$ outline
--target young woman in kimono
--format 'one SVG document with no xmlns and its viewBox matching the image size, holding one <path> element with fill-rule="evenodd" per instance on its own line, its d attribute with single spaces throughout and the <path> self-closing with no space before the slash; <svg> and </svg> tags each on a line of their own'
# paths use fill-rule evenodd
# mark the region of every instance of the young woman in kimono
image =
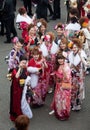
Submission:
<svg viewBox="0 0 90 130">
<path fill-rule="evenodd" d="M 28 27 L 28 34 L 25 39 L 25 49 L 27 57 L 29 60 L 31 57 L 31 51 L 36 45 L 37 47 L 38 38 L 37 40 L 36 32 L 37 32 L 36 28 L 34 24 L 30 24 Z"/>
<path fill-rule="evenodd" d="M 71 100 L 71 104 L 72 110 L 76 111 L 81 109 L 81 105 L 83 100 L 85 97 L 85 88 L 84 84 L 85 74 L 85 69 L 87 65 L 86 58 L 87 58 L 85 53 L 83 49 L 82 48 L 82 44 L 78 38 L 75 38 L 73 39 L 72 50 L 69 55 L 69 61 L 71 70 L 72 78 L 72 85 Z"/>
<path fill-rule="evenodd" d="M 14 37 L 12 41 L 13 43 L 13 48 L 10 52 L 8 56 L 9 57 L 8 62 L 8 71 L 10 72 L 11 71 L 19 65 L 20 56 L 25 54 L 24 53 L 22 50 L 23 45 L 24 41 L 23 39 L 16 37 L 15 38 Z"/>
<path fill-rule="evenodd" d="M 61 40 L 61 37 L 64 36 L 64 27 L 62 23 L 58 23 L 55 27 L 56 28 L 54 28 L 56 32 L 55 41 L 56 44 L 59 45 Z"/>
<path fill-rule="evenodd" d="M 35 14 L 31 19 L 27 14 L 27 12 L 25 8 L 24 7 L 20 7 L 18 10 L 18 16 L 17 14 L 16 20 L 17 28 L 21 29 L 22 31 L 22 37 L 24 40 L 27 35 L 28 33 L 28 26 L 33 23 L 35 19 Z"/>
<path fill-rule="evenodd" d="M 12 73 L 10 74 L 12 74 L 11 77 L 12 78 L 11 82 L 10 97 L 10 118 L 12 121 L 16 121 L 15 120 L 17 117 L 18 116 L 22 114 L 23 114 L 21 108 L 21 103 L 22 93 L 26 77 L 27 77 L 27 68 L 26 70 L 27 61 L 26 57 L 21 57 L 20 60 L 18 67 L 13 69 Z"/>
<path fill-rule="evenodd" d="M 34 56 L 29 60 L 28 64 L 28 68 L 27 69 L 31 77 L 31 81 L 30 83 L 32 91 L 35 93 L 33 97 L 32 95 L 31 101 L 30 103 L 32 107 L 39 107 L 43 105 L 44 105 L 46 97 L 46 96 L 48 89 L 47 81 L 46 72 L 47 72 L 46 70 L 48 66 L 47 65 L 46 60 L 42 57 L 42 53 L 37 49 L 39 48 L 34 48 L 32 52 L 32 56 Z"/>
<path fill-rule="evenodd" d="M 68 62 L 68 56 L 70 52 L 69 47 L 68 49 L 68 44 L 69 42 L 67 38 L 68 37 L 62 36 L 61 41 L 59 47 L 59 49 L 58 53 L 60 53 L 66 58 L 65 61 Z"/>
<path fill-rule="evenodd" d="M 37 26 L 38 30 L 37 35 L 38 33 L 38 38 L 39 40 L 43 37 L 41 36 L 45 36 L 47 28 L 47 23 L 45 19 L 41 18 L 42 19 L 38 19 L 37 22 Z"/>
<path fill-rule="evenodd" d="M 58 46 L 54 41 L 54 34 L 51 32 L 47 32 L 44 38 L 44 40 L 40 46 L 40 51 L 42 52 L 43 58 L 44 56 L 48 65 L 48 75 L 47 75 L 49 82 L 48 80 L 49 84 L 48 82 L 49 85 L 49 89 L 48 92 L 51 93 L 53 89 L 54 85 L 54 80 L 52 76 L 50 74 L 54 71 L 55 59 L 56 54 L 58 51 Z"/>
<path fill-rule="evenodd" d="M 85 51 L 85 52 L 87 55 L 88 68 L 90 68 L 90 34 L 89 25 L 89 21 L 87 17 L 81 17 L 79 21 L 81 25 L 81 32 L 82 30 L 85 37 L 85 42 L 83 43 L 83 47 Z"/>
<path fill-rule="evenodd" d="M 49 113 L 50 115 L 54 113 L 57 118 L 61 120 L 65 120 L 69 118 L 70 114 L 71 106 L 71 71 L 69 66 L 65 61 L 65 57 L 60 53 L 58 53 L 56 59 L 56 71 L 53 73 L 51 74 L 55 74 L 56 80 L 56 85 L 54 94 L 53 101 L 51 105 L 51 107 L 52 111 Z"/>
</svg>

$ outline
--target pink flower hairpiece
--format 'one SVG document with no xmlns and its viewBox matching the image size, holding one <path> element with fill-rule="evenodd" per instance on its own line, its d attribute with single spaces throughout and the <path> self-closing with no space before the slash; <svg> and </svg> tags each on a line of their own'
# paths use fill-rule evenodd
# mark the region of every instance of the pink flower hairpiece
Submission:
<svg viewBox="0 0 90 130">
<path fill-rule="evenodd" d="M 50 35 L 45 35 L 44 40 L 48 42 L 50 42 Z"/>
<path fill-rule="evenodd" d="M 14 44 L 18 42 L 19 41 L 18 37 L 14 37 L 12 40 L 12 44 L 13 42 Z"/>
<path fill-rule="evenodd" d="M 60 27 L 63 31 L 65 27 L 65 25 L 63 23 L 61 27 L 57 25 L 55 25 L 54 30 L 55 30 Z"/>
</svg>

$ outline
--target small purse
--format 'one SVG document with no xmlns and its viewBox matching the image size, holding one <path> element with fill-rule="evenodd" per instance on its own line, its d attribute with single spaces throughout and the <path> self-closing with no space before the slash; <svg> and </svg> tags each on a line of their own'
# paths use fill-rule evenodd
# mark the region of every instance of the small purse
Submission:
<svg viewBox="0 0 90 130">
<path fill-rule="evenodd" d="M 10 73 L 9 72 L 6 76 L 6 77 L 10 82 L 12 79 L 12 74 Z"/>
<path fill-rule="evenodd" d="M 19 81 L 20 87 L 24 87 L 25 81 L 25 79 L 20 79 Z"/>
<path fill-rule="evenodd" d="M 63 82 L 62 84 L 62 88 L 65 89 L 67 89 L 68 90 L 72 88 L 72 85 L 69 83 L 67 83 Z"/>
</svg>

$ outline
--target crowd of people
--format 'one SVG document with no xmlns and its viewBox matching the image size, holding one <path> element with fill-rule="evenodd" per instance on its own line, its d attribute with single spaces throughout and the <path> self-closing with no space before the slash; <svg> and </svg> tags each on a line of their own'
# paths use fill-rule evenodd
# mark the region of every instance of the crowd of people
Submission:
<svg viewBox="0 0 90 130">
<path fill-rule="evenodd" d="M 32 17 L 31 3 L 26 5 L 24 0 L 24 7 L 19 7 L 17 16 L 16 17 L 16 22 L 17 28 L 21 30 L 21 34 L 22 38 L 18 38 L 14 25 L 14 17 L 15 19 L 14 11 L 16 7 L 12 0 L 6 0 L 8 6 L 9 4 L 8 2 L 12 3 L 12 8 L 9 8 L 8 18 L 3 18 L 4 24 L 6 30 L 6 34 L 7 40 L 5 43 L 11 42 L 11 38 L 10 36 L 13 32 L 12 44 L 13 42 L 13 47 L 8 56 L 8 73 L 7 78 L 11 81 L 10 96 L 10 117 L 11 121 L 18 121 L 17 117 L 21 115 L 26 115 L 30 120 L 33 116 L 32 108 L 43 107 L 48 93 L 54 93 L 53 99 L 50 105 L 51 110 L 48 115 L 56 114 L 54 115 L 60 120 L 67 120 L 70 116 L 70 111 L 80 111 L 83 101 L 85 98 L 85 76 L 89 73 L 88 69 L 90 68 L 90 1 L 88 0 L 87 2 L 83 0 L 84 4 L 83 5 L 83 12 L 86 12 L 82 15 L 81 10 L 78 10 L 78 4 L 76 0 L 66 0 L 65 2 L 67 6 L 68 15 L 67 24 L 64 24 L 60 22 L 55 25 L 54 31 L 49 30 L 47 31 L 48 24 L 47 17 L 47 12 L 49 1 L 47 0 L 34 1 L 37 5 L 35 14 Z M 61 17 L 60 7 L 60 0 L 53 0 L 54 10 L 52 10 L 50 14 L 53 17 L 50 19 L 55 20 Z M 30 5 L 30 9 L 28 9 L 27 5 Z M 13 11 L 9 11 L 14 7 L 15 7 Z M 56 7 L 58 10 L 57 12 L 55 9 Z M 17 123 L 16 126 L 17 128 Z"/>
</svg>

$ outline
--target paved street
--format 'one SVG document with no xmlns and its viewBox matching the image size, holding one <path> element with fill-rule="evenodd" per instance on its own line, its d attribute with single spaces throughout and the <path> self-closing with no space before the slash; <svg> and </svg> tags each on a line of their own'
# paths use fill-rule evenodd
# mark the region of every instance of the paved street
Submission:
<svg viewBox="0 0 90 130">
<path fill-rule="evenodd" d="M 46 103 L 44 107 L 36 109 L 32 109 L 34 117 L 31 120 L 30 125 L 30 129 L 28 130 L 90 130 L 90 73 L 87 77 L 86 75 L 85 87 L 86 85 L 86 97 L 83 103 L 83 105 L 81 111 L 77 112 L 73 112 L 71 111 L 70 119 L 67 121 L 61 121 L 57 119 L 56 119 L 54 115 L 51 116 L 48 114 L 50 110 L 50 104 L 52 100 L 53 94 L 48 94 L 46 99 Z M 10 130 L 10 128 L 14 126 L 13 122 L 10 121 L 9 116 L 9 105 L 10 87 L 10 82 L 6 79 L 7 69 L 7 65 L 4 60 L 5 56 L 8 54 L 12 47 L 12 44 L 5 44 L 2 42 L 6 40 L 5 37 L 0 36 L 0 130 Z M 56 23 L 57 23 L 60 21 L 64 23 L 66 18 L 66 10 L 63 4 L 64 0 L 61 0 L 62 15 L 61 20 L 51 21 L 48 23 L 49 27 L 48 25 L 49 30 L 53 30 L 54 27 Z M 18 2 L 18 7 L 23 3 L 19 2 Z M 18 34 L 20 34 L 20 31 L 18 31 Z"/>
</svg>

